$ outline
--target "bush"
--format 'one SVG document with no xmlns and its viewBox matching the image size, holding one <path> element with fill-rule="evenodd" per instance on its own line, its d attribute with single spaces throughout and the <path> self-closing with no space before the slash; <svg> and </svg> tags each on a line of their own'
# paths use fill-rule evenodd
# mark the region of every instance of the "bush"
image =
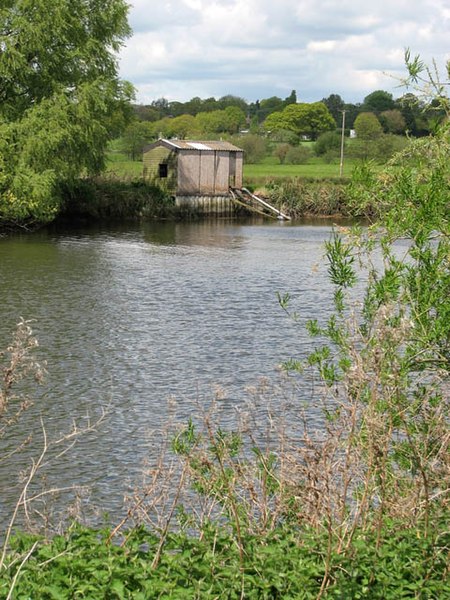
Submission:
<svg viewBox="0 0 450 600">
<path fill-rule="evenodd" d="M 286 155 L 286 162 L 289 164 L 306 164 L 311 157 L 311 153 L 310 149 L 303 146 L 294 146 L 296 147 L 291 147 L 288 151 Z"/>
<path fill-rule="evenodd" d="M 339 133 L 332 131 L 326 132 L 320 135 L 317 140 L 314 144 L 314 151 L 317 156 L 322 156 L 331 151 L 339 152 L 341 145 L 341 136 Z"/>
<path fill-rule="evenodd" d="M 243 149 L 245 162 L 252 164 L 261 162 L 267 154 L 268 146 L 266 139 L 258 135 L 249 133 L 244 135 L 235 137 L 231 139 L 231 142 Z"/>
<path fill-rule="evenodd" d="M 390 134 L 381 134 L 378 138 L 372 139 L 354 139 L 347 149 L 347 156 L 362 160 L 373 160 L 379 164 L 383 164 L 390 160 L 396 153 L 404 149 L 410 143 L 407 138 Z"/>
<path fill-rule="evenodd" d="M 64 190 L 64 203 L 60 218 L 78 218 L 94 220 L 153 219 L 176 215 L 174 200 L 158 187 L 140 180 L 134 180 L 126 181 L 117 179 L 113 177 L 89 179 L 80 180 Z"/>
</svg>

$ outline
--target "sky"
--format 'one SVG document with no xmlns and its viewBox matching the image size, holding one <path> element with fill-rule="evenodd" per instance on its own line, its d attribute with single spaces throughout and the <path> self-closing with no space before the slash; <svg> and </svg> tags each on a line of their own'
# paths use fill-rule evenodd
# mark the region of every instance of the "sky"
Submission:
<svg viewBox="0 0 450 600">
<path fill-rule="evenodd" d="M 446 60 L 450 59 L 450 1 L 445 0 L 129 0 L 129 20 L 133 33 L 122 49 L 119 59 L 121 77 L 135 84 L 137 103 L 148 104 L 159 98 L 183 102 L 197 96 L 203 99 L 230 94 L 244 98 L 248 102 L 273 96 L 285 98 L 295 89 L 299 102 L 313 102 L 338 93 L 345 102 L 356 103 L 373 91 L 382 89 L 391 92 L 395 99 L 407 91 L 399 85 L 399 78 L 405 75 L 404 52 L 406 47 L 430 64 L 434 58 L 443 74 Z"/>
</svg>

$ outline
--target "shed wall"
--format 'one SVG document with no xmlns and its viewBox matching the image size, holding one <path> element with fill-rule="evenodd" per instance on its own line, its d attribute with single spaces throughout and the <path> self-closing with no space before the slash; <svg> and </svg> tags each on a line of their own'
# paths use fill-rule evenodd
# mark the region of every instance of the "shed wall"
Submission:
<svg viewBox="0 0 450 600">
<path fill-rule="evenodd" d="M 145 153 L 143 157 L 143 169 L 144 179 L 154 183 L 164 190 L 175 194 L 177 190 L 177 157 L 175 152 L 163 146 L 159 146 L 152 149 Z M 167 164 L 167 177 L 163 178 L 159 177 L 159 172 L 160 164 Z"/>
<path fill-rule="evenodd" d="M 225 151 L 217 151 L 215 158 L 215 177 L 214 194 L 224 194 L 228 193 L 229 187 L 229 171 L 231 160 L 231 154 Z"/>
<path fill-rule="evenodd" d="M 179 154 L 178 161 L 178 194 L 184 195 L 185 194 L 194 194 L 199 193 L 200 187 L 200 172 L 201 164 L 200 160 L 201 156 L 198 152 L 193 151 L 191 152 L 183 152 Z"/>
<path fill-rule="evenodd" d="M 163 189 L 174 195 L 227 195 L 230 187 L 242 188 L 243 152 L 230 152 L 226 150 L 220 150 L 172 149 L 161 143 L 145 152 L 143 157 L 144 167 L 144 178 L 156 184 Z M 161 177 L 160 167 L 161 163 L 167 165 L 167 177 Z"/>
<path fill-rule="evenodd" d="M 211 152 L 200 152 L 200 181 L 199 190 L 200 194 L 214 194 L 215 190 L 215 152 L 209 151 Z"/>
</svg>

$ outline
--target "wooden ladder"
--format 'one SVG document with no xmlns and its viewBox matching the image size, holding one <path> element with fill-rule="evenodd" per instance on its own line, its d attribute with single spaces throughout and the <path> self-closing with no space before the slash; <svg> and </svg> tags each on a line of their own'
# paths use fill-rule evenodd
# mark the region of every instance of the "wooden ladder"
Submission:
<svg viewBox="0 0 450 600">
<path fill-rule="evenodd" d="M 230 188 L 230 192 L 233 200 L 235 203 L 261 215 L 267 217 L 275 218 L 279 220 L 290 220 L 289 216 L 283 213 L 278 209 L 270 204 L 266 201 L 252 193 L 246 188 Z"/>
</svg>

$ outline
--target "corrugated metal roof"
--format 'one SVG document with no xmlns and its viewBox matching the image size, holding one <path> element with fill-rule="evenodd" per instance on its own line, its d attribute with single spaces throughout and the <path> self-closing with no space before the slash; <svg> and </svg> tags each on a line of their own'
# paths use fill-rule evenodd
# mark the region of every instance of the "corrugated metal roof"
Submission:
<svg viewBox="0 0 450 600">
<path fill-rule="evenodd" d="M 171 145 L 176 148 L 183 150 L 183 149 L 192 150 L 192 149 L 210 151 L 221 150 L 233 152 L 240 152 L 243 150 L 226 141 L 208 141 L 186 140 L 170 140 L 162 139 L 158 141 Z"/>
</svg>

